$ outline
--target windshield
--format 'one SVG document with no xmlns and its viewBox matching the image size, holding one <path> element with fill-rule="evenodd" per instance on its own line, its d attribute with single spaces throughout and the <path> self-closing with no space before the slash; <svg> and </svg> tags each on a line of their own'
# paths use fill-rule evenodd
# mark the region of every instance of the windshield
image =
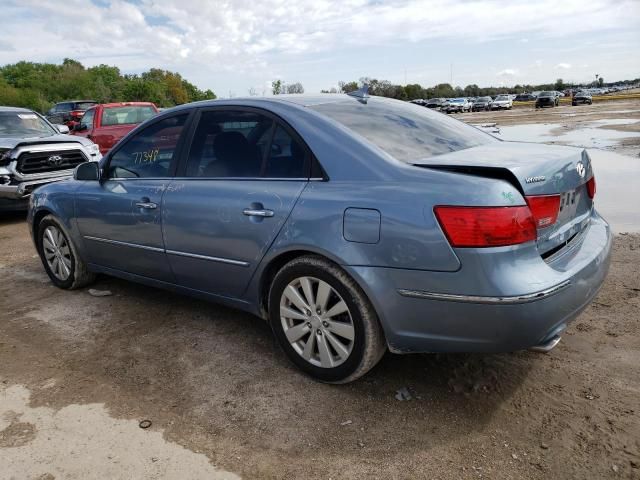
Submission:
<svg viewBox="0 0 640 480">
<path fill-rule="evenodd" d="M 42 137 L 54 135 L 58 132 L 51 127 L 48 123 L 35 113 L 26 111 L 22 112 L 0 112 L 0 137 Z"/>
<path fill-rule="evenodd" d="M 497 96 L 496 100 L 509 100 L 510 98 L 506 95 L 501 95 Z"/>
<path fill-rule="evenodd" d="M 154 116 L 157 112 L 150 106 L 123 106 L 121 107 L 113 107 L 105 108 L 102 118 L 102 125 L 105 126 L 129 124 L 138 124 Z"/>
<path fill-rule="evenodd" d="M 351 99 L 343 101 L 315 105 L 310 108 L 340 123 L 366 139 L 393 157 L 405 163 L 498 141 L 489 135 L 464 123 L 421 107 L 403 102 L 378 98 L 370 98 L 366 105 Z"/>
<path fill-rule="evenodd" d="M 538 96 L 544 97 L 548 97 L 555 96 L 555 94 L 554 92 L 546 91 L 544 92 L 543 92 Z"/>
<path fill-rule="evenodd" d="M 457 99 L 454 99 L 450 100 L 450 102 L 455 103 L 464 103 L 465 99 L 455 98 Z"/>
<path fill-rule="evenodd" d="M 491 98 L 489 97 L 481 97 L 477 99 L 477 102 L 487 102 L 491 101 Z"/>
</svg>

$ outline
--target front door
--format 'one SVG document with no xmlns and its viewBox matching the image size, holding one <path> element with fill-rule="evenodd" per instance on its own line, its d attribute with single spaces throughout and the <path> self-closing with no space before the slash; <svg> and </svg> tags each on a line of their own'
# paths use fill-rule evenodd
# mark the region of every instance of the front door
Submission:
<svg viewBox="0 0 640 480">
<path fill-rule="evenodd" d="M 242 295 L 260 261 L 280 231 L 308 180 L 310 154 L 296 134 L 265 113 L 253 110 L 214 109 L 201 112 L 186 161 L 179 176 L 168 187 L 164 197 L 163 210 L 164 240 L 170 266 L 179 284 L 202 291 L 235 298 Z"/>
<path fill-rule="evenodd" d="M 78 226 L 85 245 L 90 263 L 146 277 L 169 282 L 174 281 L 164 250 L 162 231 L 162 218 L 163 198 L 174 171 L 184 127 L 188 114 L 184 113 L 159 120 L 129 139 L 105 159 L 101 182 L 84 182 L 77 191 L 75 197 Z"/>
</svg>

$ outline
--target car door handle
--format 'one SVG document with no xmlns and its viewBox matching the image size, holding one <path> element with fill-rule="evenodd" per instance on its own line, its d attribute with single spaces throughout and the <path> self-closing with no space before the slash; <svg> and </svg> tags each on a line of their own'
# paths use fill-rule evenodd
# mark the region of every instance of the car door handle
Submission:
<svg viewBox="0 0 640 480">
<path fill-rule="evenodd" d="M 135 204 L 138 208 L 145 209 L 155 209 L 157 208 L 157 204 L 153 202 L 147 201 L 140 201 L 142 202 L 138 202 Z"/>
<path fill-rule="evenodd" d="M 265 209 L 255 209 L 247 208 L 243 210 L 243 214 L 247 216 L 264 217 L 273 217 L 275 213 L 271 210 Z"/>
</svg>

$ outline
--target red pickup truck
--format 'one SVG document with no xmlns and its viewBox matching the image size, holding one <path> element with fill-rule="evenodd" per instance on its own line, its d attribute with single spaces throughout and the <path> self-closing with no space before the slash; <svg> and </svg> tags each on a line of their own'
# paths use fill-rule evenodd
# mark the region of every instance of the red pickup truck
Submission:
<svg viewBox="0 0 640 480">
<path fill-rule="evenodd" d="M 99 104 L 87 110 L 81 118 L 80 123 L 76 125 L 71 134 L 86 137 L 99 146 L 101 154 L 107 153 L 112 146 L 139 124 L 157 114 L 158 110 L 154 103 L 147 102 L 126 102 L 120 103 Z"/>
</svg>

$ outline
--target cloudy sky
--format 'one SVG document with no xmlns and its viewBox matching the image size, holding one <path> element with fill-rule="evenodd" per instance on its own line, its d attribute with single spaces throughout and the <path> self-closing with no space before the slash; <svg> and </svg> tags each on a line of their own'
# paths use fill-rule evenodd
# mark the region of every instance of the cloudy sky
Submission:
<svg viewBox="0 0 640 480">
<path fill-rule="evenodd" d="M 178 72 L 202 89 L 211 88 L 220 96 L 244 96 L 252 87 L 260 95 L 274 78 L 302 82 L 308 93 L 366 76 L 428 86 L 453 79 L 453 85 L 478 84 L 482 86 L 548 82 L 560 77 L 567 81 L 591 81 L 597 72 L 608 81 L 640 77 L 640 0 L 226 0 L 68 0 L 50 3 L 40 0 L 2 0 L 2 33 L 0 40 L 0 65 L 21 60 L 59 62 L 65 57 L 75 58 L 88 66 L 104 63 L 118 66 L 125 73 L 137 73 L 154 66 Z"/>
</svg>

